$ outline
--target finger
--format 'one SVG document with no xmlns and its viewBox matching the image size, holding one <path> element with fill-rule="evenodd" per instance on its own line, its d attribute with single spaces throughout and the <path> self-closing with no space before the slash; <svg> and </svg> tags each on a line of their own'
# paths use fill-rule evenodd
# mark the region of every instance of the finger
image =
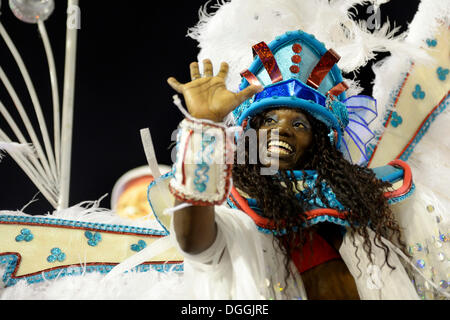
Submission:
<svg viewBox="0 0 450 320">
<path fill-rule="evenodd" d="M 182 84 L 175 79 L 174 77 L 170 77 L 167 81 L 170 86 L 176 91 L 179 93 L 182 93 Z"/>
<path fill-rule="evenodd" d="M 203 61 L 203 65 L 204 69 L 203 72 L 205 77 L 212 77 L 213 75 L 213 66 L 211 60 L 207 59 L 206 59 L 204 60 Z"/>
<path fill-rule="evenodd" d="M 229 67 L 228 63 L 224 62 L 222 62 L 220 67 L 219 74 L 218 72 L 217 76 L 222 78 L 225 79 L 227 77 L 229 69 Z"/>
<path fill-rule="evenodd" d="M 263 89 L 263 87 L 258 85 L 252 85 L 237 93 L 236 94 L 237 103 L 240 104 L 246 100 L 250 98 L 257 93 L 262 91 Z"/>
<path fill-rule="evenodd" d="M 190 70 L 191 80 L 193 80 L 193 81 L 200 78 L 201 77 L 199 69 L 199 66 L 197 62 L 192 62 L 190 65 Z"/>
</svg>

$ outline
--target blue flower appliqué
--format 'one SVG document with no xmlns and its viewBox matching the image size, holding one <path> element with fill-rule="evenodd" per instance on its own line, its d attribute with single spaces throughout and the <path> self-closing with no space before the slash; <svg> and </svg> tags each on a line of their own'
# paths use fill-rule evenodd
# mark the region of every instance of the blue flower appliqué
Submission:
<svg viewBox="0 0 450 320">
<path fill-rule="evenodd" d="M 208 170 L 209 172 L 210 166 L 207 164 L 212 162 L 211 155 L 214 150 L 213 145 L 215 141 L 215 136 L 210 136 L 203 134 L 202 137 L 202 150 L 200 151 L 198 156 L 202 162 L 198 163 L 195 171 L 195 175 L 194 184 L 196 189 L 200 192 L 204 192 L 207 188 L 207 184 L 209 181 Z"/>
<path fill-rule="evenodd" d="M 66 254 L 62 252 L 60 248 L 55 248 L 51 249 L 51 255 L 47 257 L 47 261 L 51 263 L 55 262 L 56 261 L 62 262 L 65 260 L 66 256 Z"/>
<path fill-rule="evenodd" d="M 332 111 L 336 116 L 342 128 L 348 127 L 347 126 L 349 122 L 348 113 L 346 105 L 341 102 L 337 100 L 333 100 L 328 98 L 326 102 L 328 108 L 332 110 Z"/>
<path fill-rule="evenodd" d="M 436 47 L 437 45 L 437 40 L 435 39 L 427 39 L 426 42 L 429 47 Z"/>
<path fill-rule="evenodd" d="M 418 83 L 415 88 L 415 90 L 412 94 L 414 98 L 414 99 L 418 100 L 419 99 L 423 100 L 424 99 L 426 95 L 424 91 L 422 91 L 422 89 L 420 85 Z"/>
<path fill-rule="evenodd" d="M 395 127 L 395 128 L 402 124 L 403 120 L 401 116 L 396 113 L 398 112 L 393 112 L 391 122 L 393 127 Z"/>
<path fill-rule="evenodd" d="M 449 69 L 445 69 L 441 67 L 438 67 L 437 72 L 439 80 L 444 81 L 446 80 L 447 76 L 450 72 L 450 70 Z"/>
<path fill-rule="evenodd" d="M 22 229 L 20 232 L 20 234 L 16 236 L 15 240 L 18 242 L 24 241 L 28 242 L 32 241 L 34 237 L 30 230 L 28 229 Z"/>
<path fill-rule="evenodd" d="M 93 233 L 89 231 L 86 231 L 85 234 L 85 236 L 88 240 L 88 245 L 93 246 L 93 247 L 98 245 L 98 244 L 102 239 L 101 234 L 97 232 Z"/>
<path fill-rule="evenodd" d="M 145 241 L 141 240 L 139 240 L 137 244 L 132 244 L 131 246 L 131 250 L 137 252 L 138 252 L 144 249 L 147 245 Z"/>
</svg>

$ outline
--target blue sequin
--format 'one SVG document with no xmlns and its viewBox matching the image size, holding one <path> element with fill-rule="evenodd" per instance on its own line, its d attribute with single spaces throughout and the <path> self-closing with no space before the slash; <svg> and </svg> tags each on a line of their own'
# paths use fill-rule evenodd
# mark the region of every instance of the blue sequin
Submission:
<svg viewBox="0 0 450 320">
<path fill-rule="evenodd" d="M 413 91 L 412 96 L 417 100 L 419 99 L 423 100 L 425 98 L 426 94 L 422 89 L 420 85 L 418 83 L 415 87 L 415 91 Z"/>
<path fill-rule="evenodd" d="M 54 248 L 50 250 L 51 254 L 51 255 L 47 257 L 47 261 L 51 263 L 55 262 L 56 261 L 62 262 L 65 260 L 66 256 L 66 254 L 62 252 L 60 248 Z"/>
<path fill-rule="evenodd" d="M 429 47 L 436 47 L 437 45 L 437 40 L 435 39 L 427 39 L 426 42 Z"/>
<path fill-rule="evenodd" d="M 437 73 L 439 80 L 444 81 L 446 80 L 447 76 L 450 72 L 450 70 L 449 69 L 445 69 L 441 67 L 438 67 L 436 73 L 437 71 Z"/>
<path fill-rule="evenodd" d="M 424 268 L 426 264 L 424 260 L 422 259 L 420 259 L 416 261 L 416 266 L 422 269 Z"/>
<path fill-rule="evenodd" d="M 33 240 L 35 238 L 29 229 L 22 229 L 19 235 L 17 236 L 16 236 L 15 240 L 18 242 L 24 241 L 29 242 Z"/>
<path fill-rule="evenodd" d="M 401 116 L 396 113 L 398 112 L 393 112 L 392 115 L 391 122 L 392 126 L 396 128 L 400 125 L 402 124 L 403 120 Z"/>
<path fill-rule="evenodd" d="M 147 245 L 145 241 L 143 240 L 139 240 L 137 244 L 132 244 L 131 246 L 131 250 L 137 252 L 138 252 L 144 249 Z"/>
<path fill-rule="evenodd" d="M 97 232 L 93 233 L 89 231 L 86 231 L 85 234 L 85 236 L 88 240 L 88 245 L 93 246 L 97 246 L 98 244 L 102 239 L 101 234 Z"/>
</svg>

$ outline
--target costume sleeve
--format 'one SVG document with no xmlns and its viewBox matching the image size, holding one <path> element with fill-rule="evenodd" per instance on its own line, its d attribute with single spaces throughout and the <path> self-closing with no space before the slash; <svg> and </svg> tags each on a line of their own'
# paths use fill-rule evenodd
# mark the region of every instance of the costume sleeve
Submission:
<svg viewBox="0 0 450 320">
<path fill-rule="evenodd" d="M 185 259 L 184 264 L 185 281 L 187 281 L 187 287 L 191 288 L 193 296 L 199 299 L 249 299 L 253 300 L 265 298 L 265 265 L 260 235 L 251 219 L 241 211 L 221 206 L 215 206 L 215 218 L 218 232 L 214 243 L 202 253 L 193 255 L 184 252 L 178 247 Z M 171 225 L 171 236 L 176 237 Z"/>
</svg>

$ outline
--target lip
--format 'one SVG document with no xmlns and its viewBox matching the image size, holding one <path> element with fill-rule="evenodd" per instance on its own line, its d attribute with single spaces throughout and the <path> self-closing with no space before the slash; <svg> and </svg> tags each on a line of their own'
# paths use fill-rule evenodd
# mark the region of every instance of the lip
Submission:
<svg viewBox="0 0 450 320">
<path fill-rule="evenodd" d="M 268 142 L 267 146 L 267 150 L 270 156 L 272 156 L 276 154 L 280 159 L 284 159 L 291 158 L 294 156 L 296 151 L 294 146 L 290 143 L 284 140 L 280 139 L 270 139 Z M 272 152 L 269 150 L 275 148 L 280 150 L 282 152 Z"/>
</svg>

